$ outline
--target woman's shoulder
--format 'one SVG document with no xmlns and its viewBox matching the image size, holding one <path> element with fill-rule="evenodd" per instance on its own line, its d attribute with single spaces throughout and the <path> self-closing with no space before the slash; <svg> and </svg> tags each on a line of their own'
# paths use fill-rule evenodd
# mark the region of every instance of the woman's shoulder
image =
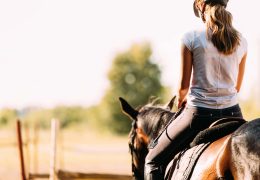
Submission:
<svg viewBox="0 0 260 180">
<path fill-rule="evenodd" d="M 248 45 L 247 40 L 245 36 L 242 36 L 244 35 L 240 33 L 239 36 L 240 41 L 239 42 L 239 47 L 240 51 L 246 52 L 248 47 Z"/>
<path fill-rule="evenodd" d="M 240 32 L 239 36 L 239 40 L 240 40 L 236 50 L 234 53 L 235 53 L 239 60 L 240 62 L 241 60 L 245 54 L 246 52 L 247 54 L 248 47 L 247 40 Z"/>
<path fill-rule="evenodd" d="M 200 45 L 200 41 L 201 43 L 205 38 L 205 31 L 201 30 L 189 30 L 191 31 L 187 31 L 183 34 L 182 38 L 182 42 L 188 49 L 192 51 L 195 48 L 199 45 Z"/>
<path fill-rule="evenodd" d="M 192 30 L 186 31 L 184 34 L 183 32 L 182 38 L 194 39 L 205 35 L 205 30 L 195 29 L 197 30 Z"/>
<path fill-rule="evenodd" d="M 240 45 L 246 48 L 247 48 L 247 41 L 246 37 L 244 37 L 240 32 Z"/>
</svg>

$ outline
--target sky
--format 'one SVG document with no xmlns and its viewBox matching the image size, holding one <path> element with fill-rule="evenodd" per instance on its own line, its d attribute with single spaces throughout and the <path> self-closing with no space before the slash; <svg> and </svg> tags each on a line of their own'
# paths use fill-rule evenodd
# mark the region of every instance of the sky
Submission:
<svg viewBox="0 0 260 180">
<path fill-rule="evenodd" d="M 42 0 L 0 0 L 0 108 L 8 107 L 13 108 L 22 108 L 30 106 L 53 107 L 59 105 L 77 105 L 90 106 L 99 102 L 108 86 L 107 73 L 113 59 L 117 53 L 127 50 L 134 43 L 150 42 L 153 50 L 152 60 L 160 66 L 162 72 L 162 79 L 164 84 L 171 87 L 174 95 L 178 81 L 180 53 L 179 49 L 181 36 L 187 31 L 198 28 L 203 28 L 203 24 L 200 19 L 196 18 L 193 13 L 192 6 L 193 0 L 178 1 L 170 0 Z M 260 25 L 256 20 L 260 15 L 259 7 L 260 3 L 258 0 L 230 0 L 227 9 L 233 14 L 234 26 L 248 39 L 248 62 L 246 68 L 245 79 L 241 94 L 246 97 L 252 92 L 252 88 L 260 83 L 259 77 L 260 59 Z"/>
</svg>

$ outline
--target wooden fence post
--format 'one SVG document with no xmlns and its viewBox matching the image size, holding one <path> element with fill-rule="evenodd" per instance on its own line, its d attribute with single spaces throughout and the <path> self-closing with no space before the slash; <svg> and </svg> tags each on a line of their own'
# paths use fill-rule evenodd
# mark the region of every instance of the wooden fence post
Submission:
<svg viewBox="0 0 260 180">
<path fill-rule="evenodd" d="M 24 124 L 23 133 L 24 137 L 23 135 L 23 141 L 22 141 L 24 146 L 23 146 L 25 162 L 25 165 L 27 172 L 30 172 L 31 165 L 30 164 L 31 160 L 30 153 L 30 135 L 29 124 L 25 123 Z"/>
<path fill-rule="evenodd" d="M 26 180 L 26 176 L 24 162 L 23 147 L 22 135 L 21 130 L 21 123 L 19 119 L 18 118 L 16 123 L 17 133 L 18 146 L 19 152 L 20 162 L 21 178 L 22 180 Z"/>
<path fill-rule="evenodd" d="M 54 180 L 58 179 L 56 177 L 56 150 L 57 146 L 56 148 L 57 140 L 57 135 L 59 127 L 59 121 L 56 119 L 52 119 L 51 124 L 51 144 L 50 149 L 51 147 L 50 152 L 50 174 L 49 178 L 50 180 Z"/>
<path fill-rule="evenodd" d="M 34 124 L 33 128 L 34 127 L 33 131 L 34 129 L 34 133 L 33 146 L 34 148 L 33 161 L 34 159 L 33 164 L 34 172 L 35 174 L 38 173 L 38 149 L 39 129 L 37 121 Z"/>
</svg>

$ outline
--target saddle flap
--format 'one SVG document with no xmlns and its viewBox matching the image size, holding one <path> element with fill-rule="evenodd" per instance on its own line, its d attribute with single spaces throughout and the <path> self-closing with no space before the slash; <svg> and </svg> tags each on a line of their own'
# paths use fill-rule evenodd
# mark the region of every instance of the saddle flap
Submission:
<svg viewBox="0 0 260 180">
<path fill-rule="evenodd" d="M 178 153 L 174 158 L 172 162 L 173 163 L 170 163 L 171 166 L 167 174 L 165 179 L 170 179 L 169 177 L 171 177 L 171 179 L 186 180 L 189 180 L 191 175 L 198 160 L 200 156 L 204 151 L 210 144 L 211 143 L 206 143 L 208 144 L 202 144 L 195 146 L 192 148 L 184 150 Z"/>
</svg>

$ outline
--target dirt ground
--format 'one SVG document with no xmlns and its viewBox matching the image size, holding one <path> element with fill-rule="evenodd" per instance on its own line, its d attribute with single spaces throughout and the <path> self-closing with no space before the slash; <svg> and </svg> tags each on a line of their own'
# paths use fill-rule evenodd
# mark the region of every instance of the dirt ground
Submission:
<svg viewBox="0 0 260 180">
<path fill-rule="evenodd" d="M 57 147 L 57 168 L 63 170 L 73 172 L 96 173 L 116 174 L 125 175 L 131 175 L 131 162 L 130 155 L 128 152 L 127 136 L 121 137 L 105 134 L 94 133 L 87 130 L 86 131 L 78 130 L 67 130 L 59 132 Z M 27 146 L 25 144 L 24 148 L 26 171 L 32 173 L 48 173 L 50 165 L 50 131 L 38 131 L 38 143 L 34 144 L 33 142 L 35 136 L 34 132 L 30 131 L 26 133 L 23 130 L 23 138 L 25 143 L 28 138 L 29 142 Z M 19 155 L 16 140 L 16 132 L 13 130 L 0 130 L 0 180 L 13 180 L 20 179 Z"/>
</svg>

